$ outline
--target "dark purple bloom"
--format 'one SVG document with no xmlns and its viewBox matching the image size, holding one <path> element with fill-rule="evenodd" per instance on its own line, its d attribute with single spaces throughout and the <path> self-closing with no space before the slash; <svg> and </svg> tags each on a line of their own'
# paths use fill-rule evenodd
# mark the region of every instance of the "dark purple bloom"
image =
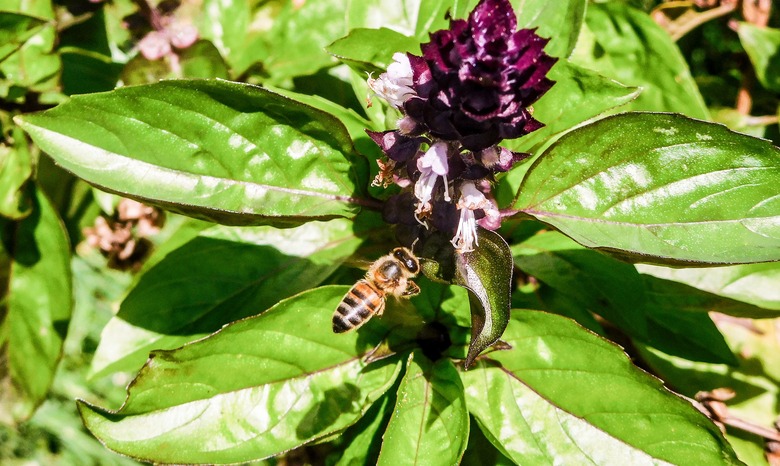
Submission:
<svg viewBox="0 0 780 466">
<path fill-rule="evenodd" d="M 452 244 L 459 253 L 471 252 L 478 243 L 477 225 L 490 229 L 499 228 L 502 218 L 491 189 L 496 173 L 507 171 L 530 155 L 511 151 L 498 145 L 502 140 L 520 137 L 544 126 L 532 117 L 530 107 L 554 84 L 546 75 L 556 60 L 542 51 L 548 41 L 529 29 L 517 30 L 517 19 L 508 0 L 481 0 L 466 20 L 450 20 L 450 28 L 430 34 L 430 42 L 421 45 L 422 56 L 396 53 L 387 71 L 375 79 L 369 77 L 368 84 L 372 91 L 402 113 L 397 130 L 381 132 L 366 131 L 387 157 L 378 161 L 380 172 L 373 184 L 387 186 L 392 182 L 402 187 L 401 194 L 388 199 L 383 214 L 386 221 L 396 224 L 411 235 L 423 235 L 430 229 L 452 235 Z"/>
<path fill-rule="evenodd" d="M 540 38 L 533 30 L 525 29 L 516 31 L 517 23 L 515 15 L 508 0 L 481 0 L 467 20 L 451 20 L 450 29 L 438 31 L 430 35 L 431 41 L 422 45 L 423 57 L 408 55 L 413 74 L 413 89 L 417 92 L 402 104 L 405 113 L 426 127 L 430 135 L 436 138 L 460 142 L 463 148 L 478 151 L 494 145 L 503 139 L 517 138 L 544 126 L 532 117 L 528 107 L 539 99 L 554 83 L 545 75 L 557 60 L 542 52 L 549 39 Z"/>
</svg>

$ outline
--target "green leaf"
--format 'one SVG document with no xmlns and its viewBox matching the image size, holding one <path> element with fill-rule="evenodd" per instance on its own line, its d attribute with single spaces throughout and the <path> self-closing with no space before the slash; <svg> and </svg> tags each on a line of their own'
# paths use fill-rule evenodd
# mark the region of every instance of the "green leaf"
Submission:
<svg viewBox="0 0 780 466">
<path fill-rule="evenodd" d="M 318 288 L 284 301 L 262 315 L 231 324 L 209 337 L 173 351 L 156 352 L 129 388 L 128 398 L 120 411 L 112 412 L 79 401 L 79 407 L 86 427 L 110 449 L 144 461 L 167 463 L 238 463 L 268 457 L 339 431 L 356 422 L 393 383 L 401 367 L 400 363 L 381 363 L 367 367 L 361 360 L 382 336 L 364 331 L 333 336 L 330 317 L 348 288 L 343 286 Z"/>
<path fill-rule="evenodd" d="M 478 227 L 478 243 L 473 251 L 464 253 L 457 253 L 447 239 L 442 235 L 434 235 L 423 244 L 421 269 L 426 276 L 432 280 L 459 285 L 469 291 L 472 336 L 465 364 L 466 369 L 481 352 L 497 342 L 506 327 L 509 317 L 513 264 L 512 254 L 505 240 L 497 233 Z"/>
<path fill-rule="evenodd" d="M 426 1 L 414 0 L 368 0 L 354 1 L 349 2 L 346 18 L 346 29 L 351 30 L 359 28 L 370 28 L 374 29 L 387 28 L 406 36 L 414 38 L 418 43 L 427 41 L 429 33 L 442 28 L 446 28 L 449 23 L 445 17 L 446 13 L 452 8 L 454 17 L 462 12 L 457 8 L 469 5 L 469 2 L 456 2 L 460 5 L 454 5 L 454 0 L 430 0 Z"/>
<path fill-rule="evenodd" d="M 118 313 L 104 329 L 92 363 L 91 374 L 95 376 L 119 370 L 135 370 L 144 362 L 151 349 L 171 349 L 216 331 L 226 323 L 262 312 L 282 299 L 318 285 L 356 250 L 361 241 L 352 230 L 352 223 L 342 218 L 325 223 L 311 223 L 290 229 L 277 229 L 272 227 L 236 228 L 219 227 L 204 231 L 196 238 L 167 255 L 143 275 L 122 303 Z"/>
<path fill-rule="evenodd" d="M 669 465 L 669 463 L 656 459 L 639 449 L 623 442 L 618 438 L 611 436 L 587 421 L 557 407 L 555 403 L 539 395 L 508 371 L 486 365 L 464 375 L 464 382 L 467 386 L 466 395 L 470 412 L 475 416 L 482 431 L 502 454 L 514 460 L 515 464 L 550 464 L 595 465 L 615 464 L 626 465 Z"/>
<path fill-rule="evenodd" d="M 214 78 L 229 79 L 229 73 L 227 65 L 220 54 L 219 50 L 211 42 L 204 40 L 199 40 L 189 47 L 180 53 L 180 58 L 182 77 L 187 78 L 204 78 L 202 79 Z"/>
<path fill-rule="evenodd" d="M 548 75 L 556 83 L 534 106 L 534 117 L 546 125 L 542 128 L 518 139 L 502 141 L 502 145 L 515 151 L 540 155 L 542 150 L 550 145 L 563 133 L 592 118 L 623 105 L 636 98 L 640 91 L 626 86 L 566 60 L 559 60 Z M 503 177 L 497 185 L 497 199 L 500 206 L 510 205 L 515 196 L 524 177 L 531 164 L 532 159 L 513 169 Z"/>
<path fill-rule="evenodd" d="M 52 2 L 48 1 L 4 0 L 3 9 L 8 14 L 15 13 L 33 17 L 46 22 L 39 28 L 13 53 L 0 62 L 0 97 L 5 98 L 9 97 L 9 90 L 15 87 L 22 88 L 29 91 L 42 93 L 56 91 L 58 86 L 58 81 L 61 64 L 58 56 L 53 50 L 56 39 L 55 15 Z"/>
<path fill-rule="evenodd" d="M 38 32 L 46 22 L 45 19 L 32 16 L 5 11 L 0 13 L 0 63 L 17 50 L 28 40 Z"/>
<path fill-rule="evenodd" d="M 527 240 L 511 248 L 515 263 L 522 271 L 565 294 L 588 310 L 602 316 L 632 336 L 646 339 L 648 335 L 647 320 L 643 306 L 647 300 L 641 275 L 631 265 L 582 247 L 568 237 L 557 232 L 545 232 L 533 236 Z"/>
<path fill-rule="evenodd" d="M 346 10 L 350 7 L 342 0 L 320 0 L 304 2 L 298 5 L 291 2 L 265 2 L 254 13 L 254 22 L 250 24 L 247 35 L 237 35 L 235 45 L 227 56 L 235 74 L 242 74 L 254 64 L 263 77 L 263 84 L 267 83 L 276 86 L 285 86 L 292 78 L 311 74 L 322 68 L 329 67 L 336 63 L 335 59 L 323 50 L 326 46 L 347 33 L 349 29 L 346 24 L 351 15 Z"/>
<path fill-rule="evenodd" d="M 688 285 L 643 274 L 643 279 L 650 301 L 660 308 L 670 309 L 675 308 L 682 311 L 703 313 L 710 312 L 716 312 L 736 317 L 759 319 L 780 317 L 780 310 L 767 309 L 704 291 Z M 775 282 L 776 286 L 780 282 Z"/>
<path fill-rule="evenodd" d="M 29 193 L 25 188 L 32 175 L 32 161 L 27 139 L 21 129 L 15 126 L 12 130 L 12 136 L 10 144 L 4 142 L 0 143 L 0 215 L 9 219 L 18 220 L 30 214 L 32 207 L 32 200 L 28 197 Z"/>
<path fill-rule="evenodd" d="M 347 36 L 337 40 L 326 48 L 328 52 L 360 73 L 370 72 L 377 73 L 383 73 L 393 61 L 392 57 L 394 53 L 403 52 L 409 52 L 420 55 L 419 41 L 388 28 L 372 29 L 359 28 L 351 30 Z"/>
<path fill-rule="evenodd" d="M 463 386 L 456 368 L 449 359 L 441 359 L 435 363 L 431 362 L 420 353 L 413 353 L 408 360 L 406 373 L 398 390 L 396 405 L 383 437 L 382 447 L 377 465 L 449 465 L 458 464 L 466 448 L 469 431 L 469 420 L 465 402 Z"/>
<path fill-rule="evenodd" d="M 12 237 L 3 238 L 3 246 L 10 248 L 4 252 L 11 259 L 7 301 L 8 313 L 3 324 L 2 334 L 7 335 L 7 353 L 4 357 L 12 383 L 0 391 L 0 405 L 5 405 L 1 411 L 17 420 L 29 417 L 37 406 L 44 400 L 54 377 L 55 370 L 60 359 L 64 339 L 72 309 L 72 299 L 69 243 L 62 224 L 54 209 L 40 190 L 34 189 L 32 214 L 15 224 L 7 222 L 2 230 L 12 232 Z M 12 406 L 7 405 L 14 397 L 19 397 Z"/>
<path fill-rule="evenodd" d="M 497 466 L 512 466 L 516 464 L 498 451 L 486 437 L 472 415 L 470 425 L 469 436 L 469 440 L 465 454 L 461 462 L 461 466 L 482 466 L 486 465 Z"/>
<path fill-rule="evenodd" d="M 362 466 L 366 464 L 376 464 L 381 447 L 382 439 L 382 433 L 388 422 L 395 402 L 394 393 L 392 388 L 375 403 L 374 403 L 361 419 L 339 436 L 340 443 L 345 446 L 344 450 L 338 457 L 337 464 L 341 466 Z"/>
<path fill-rule="evenodd" d="M 634 367 L 619 347 L 585 330 L 566 318 L 531 310 L 516 310 L 503 338 L 513 349 L 493 352 L 481 358 L 474 370 L 462 374 L 469 408 L 497 447 L 521 464 L 542 464 L 569 454 L 573 461 L 566 464 L 653 464 L 697 465 L 739 464 L 731 448 L 713 423 L 687 402 L 665 389 L 659 380 Z M 582 456 L 593 455 L 589 461 Z"/>
<path fill-rule="evenodd" d="M 69 47 L 60 50 L 60 55 L 63 63 L 62 78 L 63 92 L 68 95 L 102 92 L 112 90 L 116 85 L 123 65 L 112 62 L 110 57 L 94 52 L 73 47 Z M 125 85 L 131 84 L 125 81 Z"/>
<path fill-rule="evenodd" d="M 553 2 L 545 0 L 514 0 L 511 1 L 518 19 L 518 28 L 538 28 L 537 34 L 551 40 L 545 48 L 546 53 L 555 57 L 568 57 L 575 48 L 588 4 L 587 0 L 560 0 Z"/>
<path fill-rule="evenodd" d="M 777 401 L 780 391 L 777 381 L 780 377 L 780 368 L 776 363 L 776 356 L 780 350 L 775 320 L 751 321 L 731 319 L 720 319 L 718 324 L 735 352 L 740 355 L 740 363 L 738 367 L 687 361 L 640 345 L 638 349 L 641 357 L 649 367 L 683 395 L 693 397 L 699 392 L 728 387 L 734 391 L 735 397 L 726 402 L 729 416 L 747 421 L 758 426 L 771 426 L 779 414 Z M 743 433 L 736 429 L 727 428 L 728 438 L 741 460 L 748 464 L 767 464 L 763 454 L 764 439 Z M 751 456 L 757 456 L 760 461 L 753 461 Z"/>
<path fill-rule="evenodd" d="M 712 268 L 670 268 L 640 264 L 637 266 L 642 273 L 650 274 L 657 277 L 680 282 L 708 292 L 756 305 L 768 310 L 780 310 L 780 263 L 767 263 L 740 265 Z M 770 317 L 766 315 L 753 317 Z"/>
<path fill-rule="evenodd" d="M 741 21 L 737 30 L 740 40 L 752 63 L 759 81 L 767 89 L 776 92 L 780 92 L 780 29 L 761 27 Z"/>
<path fill-rule="evenodd" d="M 780 260 L 780 200 L 776 188 L 780 180 L 780 150 L 765 141 L 729 131 L 723 126 L 690 119 L 672 114 L 627 113 L 606 118 L 568 133 L 546 151 L 529 170 L 518 193 L 515 208 L 553 226 L 585 246 L 603 249 L 634 260 L 670 264 L 722 264 L 749 263 Z"/>
<path fill-rule="evenodd" d="M 544 123 L 544 127 L 516 140 L 507 140 L 501 144 L 523 152 L 535 151 L 540 147 L 549 145 L 556 136 L 606 111 L 623 105 L 635 99 L 641 93 L 637 88 L 627 87 L 613 80 L 566 60 L 561 60 L 554 65 L 549 74 L 550 79 L 554 80 L 555 84 L 534 106 L 534 118 Z"/>
<path fill-rule="evenodd" d="M 647 13 L 621 2 L 589 3 L 584 26 L 571 60 L 628 86 L 642 88 L 642 94 L 628 106 L 632 110 L 678 112 L 695 118 L 708 119 L 708 110 L 682 54 L 667 32 L 652 20 Z"/>
<path fill-rule="evenodd" d="M 708 312 L 719 312 L 742 317 L 777 317 L 777 311 L 768 310 L 712 294 L 674 282 L 640 274 L 633 266 L 581 246 L 558 232 L 545 232 L 534 236 L 512 248 L 517 266 L 523 271 L 569 296 L 574 303 L 584 306 L 588 311 L 601 315 L 632 337 L 674 355 L 702 361 L 736 364 L 735 358 L 709 316 Z"/>
<path fill-rule="evenodd" d="M 193 216 L 227 224 L 261 224 L 290 225 L 312 220 L 354 216 L 360 205 L 373 204 L 362 196 L 368 180 L 368 170 L 363 159 L 354 154 L 350 139 L 342 124 L 332 116 L 259 87 L 223 81 L 167 81 L 151 85 L 122 88 L 107 93 L 73 97 L 70 101 L 46 112 L 18 117 L 20 124 L 44 150 L 66 169 L 103 189 Z"/>
<path fill-rule="evenodd" d="M 246 43 L 252 19 L 250 8 L 250 2 L 246 1 L 225 2 L 218 0 L 204 0 L 201 6 L 194 11 L 198 14 L 194 14 L 192 18 L 197 25 L 202 38 L 209 40 L 218 51 L 216 56 L 225 57 L 232 65 L 234 59 L 245 53 Z"/>
</svg>

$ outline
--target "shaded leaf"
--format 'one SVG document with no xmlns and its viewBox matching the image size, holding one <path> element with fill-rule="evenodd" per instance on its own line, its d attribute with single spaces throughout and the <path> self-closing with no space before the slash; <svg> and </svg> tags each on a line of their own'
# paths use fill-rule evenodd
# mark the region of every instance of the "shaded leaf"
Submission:
<svg viewBox="0 0 780 466">
<path fill-rule="evenodd" d="M 628 106 L 632 110 L 679 112 L 695 118 L 708 119 L 708 110 L 682 54 L 667 32 L 654 22 L 647 13 L 622 2 L 591 3 L 588 8 L 584 26 L 575 51 L 572 56 L 573 61 L 628 86 L 642 88 L 642 94 Z"/>
<path fill-rule="evenodd" d="M 557 232 L 543 232 L 511 247 L 515 263 L 521 270 L 561 292 L 568 295 L 577 303 L 590 311 L 600 315 L 631 335 L 640 338 L 647 338 L 648 326 L 646 313 L 642 308 L 647 300 L 641 275 L 631 265 L 583 247 L 564 235 Z"/>
<path fill-rule="evenodd" d="M 27 418 L 46 397 L 61 355 L 63 343 L 72 309 L 72 296 L 70 262 L 70 247 L 62 223 L 46 197 L 39 190 L 34 189 L 32 214 L 17 223 L 3 222 L 5 255 L 10 259 L 10 274 L 8 279 L 7 314 L 3 322 L 3 334 L 7 335 L 3 366 L 9 371 L 3 376 L 11 378 L 2 382 L 4 386 L 0 393 L 1 411 L 5 422 Z"/>
<path fill-rule="evenodd" d="M 466 451 L 462 460 L 461 466 L 483 466 L 487 465 L 496 466 L 512 466 L 516 464 L 498 451 L 482 432 L 474 418 L 471 415 L 471 420 L 469 432 L 469 440 Z"/>
<path fill-rule="evenodd" d="M 503 333 L 509 319 L 513 258 L 508 246 L 501 236 L 491 231 L 479 228 L 478 235 L 480 243 L 473 251 L 457 255 L 457 274 L 454 283 L 468 289 L 471 312 L 471 324 L 472 334 L 467 357 L 464 363 L 465 367 L 470 366 L 478 355 L 492 344 L 496 343 Z"/>
<path fill-rule="evenodd" d="M 354 233 L 350 222 L 340 219 L 324 223 L 311 223 L 291 229 L 276 229 L 272 227 L 242 228 L 217 227 L 206 231 L 176 250 L 169 253 L 143 275 L 122 303 L 118 313 L 105 327 L 90 370 L 93 376 L 117 370 L 135 370 L 144 362 L 151 349 L 171 349 L 215 331 L 225 324 L 264 311 L 282 299 L 318 285 L 355 251 L 361 241 Z"/>
<path fill-rule="evenodd" d="M 687 402 L 662 387 L 661 382 L 633 366 L 627 356 L 615 345 L 585 330 L 566 318 L 531 310 L 516 310 L 503 338 L 513 349 L 493 352 L 482 357 L 476 368 L 463 374 L 470 409 L 493 439 L 503 442 L 503 450 L 528 464 L 536 464 L 535 458 L 556 457 L 558 447 L 568 454 L 579 456 L 589 452 L 602 457 L 592 460 L 594 464 L 628 464 L 649 457 L 659 464 L 693 465 L 739 464 L 732 450 L 713 423 Z M 593 451 L 594 436 L 597 444 L 610 446 Z M 486 400 L 500 398 L 502 403 L 487 405 Z M 546 430 L 537 431 L 537 423 L 545 423 Z M 500 406 L 512 407 L 510 412 L 501 412 Z"/>
<path fill-rule="evenodd" d="M 371 202 L 361 197 L 369 175 L 364 161 L 354 154 L 350 139 L 340 122 L 332 116 L 258 87 L 223 81 L 166 81 L 151 85 L 122 88 L 108 93 L 74 97 L 68 102 L 43 113 L 26 115 L 17 119 L 34 140 L 63 167 L 100 188 L 197 217 L 228 224 L 266 224 L 289 225 L 311 220 L 355 215 L 360 205 Z"/>
<path fill-rule="evenodd" d="M 63 93 L 69 95 L 108 91 L 114 89 L 123 65 L 112 62 L 110 57 L 94 52 L 73 47 L 59 50 L 63 65 L 62 76 Z M 132 84 L 126 81 L 127 85 Z"/>
<path fill-rule="evenodd" d="M 226 463 L 243 462 L 275 455 L 305 443 L 339 431 L 356 422 L 392 384 L 400 370 L 400 363 L 384 363 L 366 367 L 361 358 L 382 338 L 377 334 L 370 334 L 366 326 L 362 331 L 333 336 L 330 323 L 332 313 L 348 287 L 338 286 L 315 289 L 282 302 L 264 314 L 229 325 L 210 337 L 172 351 L 156 352 L 129 388 L 128 398 L 120 411 L 112 412 L 79 401 L 79 407 L 86 426 L 110 449 L 146 461 L 169 463 Z"/>
<path fill-rule="evenodd" d="M 670 114 L 627 113 L 606 118 L 569 133 L 552 146 L 532 166 L 522 184 L 514 207 L 552 225 L 585 246 L 604 249 L 635 260 L 677 264 L 691 263 L 708 264 L 747 263 L 780 260 L 780 200 L 776 188 L 780 179 L 780 150 L 766 141 L 735 133 L 722 126 Z"/>
<path fill-rule="evenodd" d="M 32 207 L 32 201 L 29 197 L 29 192 L 25 188 L 32 175 L 32 162 L 27 139 L 19 127 L 13 127 L 12 132 L 13 139 L 10 143 L 4 142 L 0 143 L 0 215 L 7 218 L 18 220 L 30 214 Z"/>
<path fill-rule="evenodd" d="M 383 437 L 382 447 L 377 463 L 379 465 L 447 465 L 458 464 L 465 450 L 469 432 L 469 420 L 464 397 L 463 385 L 453 363 L 446 358 L 433 363 L 418 352 L 409 356 L 406 372 L 398 390 L 397 401 Z"/>
<path fill-rule="evenodd" d="M 366 464 L 376 464 L 381 447 L 382 439 L 382 433 L 388 422 L 395 403 L 394 386 L 373 405 L 359 421 L 344 432 L 339 439 L 345 447 L 335 464 L 342 466 L 362 466 Z"/>
<path fill-rule="evenodd" d="M 520 269 L 571 298 L 574 303 L 609 320 L 630 336 L 674 355 L 702 361 L 736 364 L 736 360 L 709 316 L 708 312 L 721 312 L 738 316 L 775 317 L 776 312 L 708 293 L 674 282 L 640 274 L 633 266 L 581 246 L 558 232 L 544 232 L 512 247 L 515 262 Z M 558 314 L 569 315 L 554 308 Z"/>
</svg>

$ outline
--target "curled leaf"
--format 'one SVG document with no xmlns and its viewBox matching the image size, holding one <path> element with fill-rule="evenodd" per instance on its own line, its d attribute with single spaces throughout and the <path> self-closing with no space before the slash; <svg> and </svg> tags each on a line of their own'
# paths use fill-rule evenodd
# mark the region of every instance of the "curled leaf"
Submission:
<svg viewBox="0 0 780 466">
<path fill-rule="evenodd" d="M 464 366 L 468 368 L 482 351 L 497 342 L 506 328 L 510 314 L 511 283 L 513 264 L 511 251 L 503 238 L 498 234 L 482 228 L 478 228 L 478 243 L 473 251 L 459 254 L 442 236 L 433 236 L 427 240 L 423 247 L 421 268 L 424 274 L 432 280 L 454 284 L 466 288 L 469 294 L 472 336 Z"/>
</svg>

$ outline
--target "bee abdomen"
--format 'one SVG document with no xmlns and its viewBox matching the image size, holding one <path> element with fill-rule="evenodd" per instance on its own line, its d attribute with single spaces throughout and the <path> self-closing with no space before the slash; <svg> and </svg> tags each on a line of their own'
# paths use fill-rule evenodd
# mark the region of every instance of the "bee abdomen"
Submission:
<svg viewBox="0 0 780 466">
<path fill-rule="evenodd" d="M 332 322 L 332 326 L 334 333 L 343 333 L 358 328 L 366 322 L 376 313 L 381 313 L 384 306 L 384 301 L 376 289 L 366 280 L 360 280 L 346 294 L 337 308 L 333 315 Z"/>
</svg>

